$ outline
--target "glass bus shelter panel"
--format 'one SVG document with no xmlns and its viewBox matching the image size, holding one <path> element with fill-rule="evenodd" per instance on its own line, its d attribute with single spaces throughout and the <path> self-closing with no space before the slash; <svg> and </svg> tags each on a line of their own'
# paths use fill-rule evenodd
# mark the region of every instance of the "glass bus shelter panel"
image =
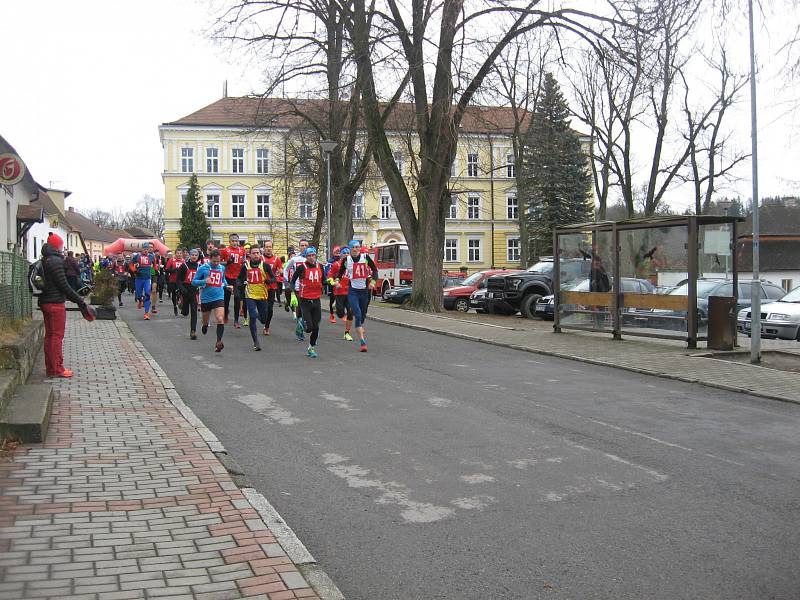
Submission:
<svg viewBox="0 0 800 600">
<path fill-rule="evenodd" d="M 672 335 L 682 338 L 686 335 L 677 332 L 687 332 L 688 296 L 687 285 L 689 265 L 688 246 L 688 230 L 685 225 L 668 227 L 645 227 L 637 229 L 624 229 L 619 231 L 620 317 L 620 327 L 623 332 L 636 330 L 658 335 Z"/>
<path fill-rule="evenodd" d="M 727 280 L 733 280 L 733 259 L 732 248 L 734 244 L 734 237 L 733 225 L 729 223 L 724 224 L 700 225 L 698 233 L 698 245 L 699 249 L 698 260 L 698 274 L 699 278 Z"/>
<path fill-rule="evenodd" d="M 613 330 L 613 300 L 612 287 L 614 266 L 613 236 L 611 231 L 590 229 L 586 231 L 559 235 L 558 242 L 560 283 L 558 308 L 560 324 L 567 327 L 576 326 L 609 332 Z"/>
</svg>

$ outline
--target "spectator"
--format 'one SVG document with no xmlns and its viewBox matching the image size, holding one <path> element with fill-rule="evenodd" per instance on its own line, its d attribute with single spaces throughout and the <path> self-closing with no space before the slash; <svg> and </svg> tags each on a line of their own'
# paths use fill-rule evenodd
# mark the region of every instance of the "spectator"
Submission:
<svg viewBox="0 0 800 600">
<path fill-rule="evenodd" d="M 68 251 L 67 257 L 64 261 L 64 268 L 66 279 L 73 291 L 77 291 L 79 284 L 80 266 L 72 251 Z M 63 247 L 63 241 L 62 243 L 62 249 Z"/>
<path fill-rule="evenodd" d="M 64 368 L 63 361 L 63 340 L 65 331 L 66 317 L 65 300 L 69 299 L 83 309 L 85 302 L 68 282 L 66 274 L 66 262 L 62 255 L 64 241 L 56 233 L 50 233 L 42 250 L 44 274 L 44 289 L 38 300 L 44 319 L 45 329 L 44 350 L 47 377 L 72 377 L 73 371 Z"/>
</svg>

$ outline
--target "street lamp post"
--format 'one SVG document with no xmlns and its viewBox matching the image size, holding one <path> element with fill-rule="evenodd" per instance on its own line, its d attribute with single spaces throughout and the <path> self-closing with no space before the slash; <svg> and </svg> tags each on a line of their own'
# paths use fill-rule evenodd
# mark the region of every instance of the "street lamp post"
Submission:
<svg viewBox="0 0 800 600">
<path fill-rule="evenodd" d="M 761 291 L 760 276 L 760 240 L 758 175 L 756 82 L 755 53 L 753 11 L 753 1 L 749 0 L 748 6 L 749 28 L 750 62 L 751 123 L 752 185 L 752 227 L 753 231 L 752 252 L 751 322 L 751 352 L 750 361 L 754 364 L 760 363 L 761 357 L 761 340 L 760 295 Z"/>
<path fill-rule="evenodd" d="M 327 177 L 326 194 L 326 224 L 327 230 L 326 253 L 326 260 L 330 258 L 332 246 L 331 239 L 331 155 L 337 145 L 337 141 L 326 139 L 320 142 L 322 149 L 326 156 Z"/>
</svg>

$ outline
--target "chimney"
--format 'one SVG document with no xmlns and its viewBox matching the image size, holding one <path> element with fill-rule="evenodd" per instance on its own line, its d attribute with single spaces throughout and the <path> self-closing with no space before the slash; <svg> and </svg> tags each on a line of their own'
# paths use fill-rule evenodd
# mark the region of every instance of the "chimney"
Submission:
<svg viewBox="0 0 800 600">
<path fill-rule="evenodd" d="M 227 98 L 228 97 L 227 86 L 227 80 L 224 80 L 223 85 L 223 98 Z"/>
</svg>

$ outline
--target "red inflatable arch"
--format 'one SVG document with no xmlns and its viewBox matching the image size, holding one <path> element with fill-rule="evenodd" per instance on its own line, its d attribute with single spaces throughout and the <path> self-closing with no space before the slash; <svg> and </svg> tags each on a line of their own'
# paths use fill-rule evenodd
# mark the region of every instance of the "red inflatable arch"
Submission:
<svg viewBox="0 0 800 600">
<path fill-rule="evenodd" d="M 121 252 L 142 252 L 144 243 L 149 243 L 153 251 L 165 256 L 169 250 L 159 239 L 144 239 L 118 238 L 115 242 L 105 247 L 103 253 L 107 256 L 113 254 L 117 254 Z"/>
</svg>

